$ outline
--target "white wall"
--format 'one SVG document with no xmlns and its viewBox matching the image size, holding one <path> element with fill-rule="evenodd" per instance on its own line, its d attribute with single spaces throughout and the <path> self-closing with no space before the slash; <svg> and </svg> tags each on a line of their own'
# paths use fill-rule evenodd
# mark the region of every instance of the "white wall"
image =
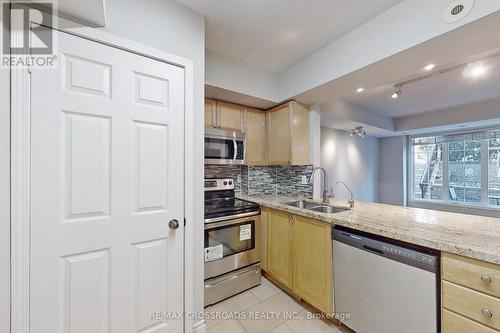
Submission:
<svg viewBox="0 0 500 333">
<path fill-rule="evenodd" d="M 370 137 L 361 138 L 356 136 L 352 138 L 348 132 L 321 127 L 321 165 L 326 169 L 329 176 L 329 185 L 334 185 L 338 180 L 342 180 L 346 182 L 353 192 L 355 200 L 370 201 L 377 201 L 378 189 L 378 166 L 379 146 L 378 139 Z M 349 193 L 340 186 L 334 192 L 339 196 L 347 198 Z"/>
<path fill-rule="evenodd" d="M 310 105 L 309 119 L 310 143 L 310 162 L 314 167 L 321 166 L 321 122 L 320 105 Z M 320 177 L 315 177 L 313 187 L 313 199 L 319 199 L 321 194 L 320 188 L 321 184 L 321 180 Z"/>
<path fill-rule="evenodd" d="M 278 95 L 277 86 L 277 78 L 275 74 L 270 73 L 234 58 L 210 50 L 206 50 L 206 72 L 205 83 L 208 85 L 259 98 L 271 101 L 276 103 L 281 102 Z"/>
<path fill-rule="evenodd" d="M 388 204 L 404 206 L 405 188 L 404 184 L 406 179 L 405 174 L 405 157 L 404 153 L 405 149 L 405 139 L 402 135 L 397 137 L 389 137 L 379 139 L 379 171 L 378 180 L 379 184 L 378 193 L 378 202 Z"/>
<path fill-rule="evenodd" d="M 8 70 L 0 70 L 0 167 L 0 332 L 9 332 L 10 307 L 10 286 L 9 282 L 10 270 L 10 102 L 10 78 Z"/>
<path fill-rule="evenodd" d="M 193 188 L 186 188 L 186 191 L 194 193 L 196 206 L 194 221 L 187 221 L 195 224 L 195 235 L 185 235 L 194 239 L 194 311 L 203 311 L 203 220 L 204 216 L 203 203 L 203 170 L 204 96 L 205 44 L 204 17 L 186 8 L 171 0 L 107 0 L 107 23 L 105 31 L 182 57 L 190 59 L 194 62 L 194 141 L 197 148 L 194 152 Z"/>
</svg>

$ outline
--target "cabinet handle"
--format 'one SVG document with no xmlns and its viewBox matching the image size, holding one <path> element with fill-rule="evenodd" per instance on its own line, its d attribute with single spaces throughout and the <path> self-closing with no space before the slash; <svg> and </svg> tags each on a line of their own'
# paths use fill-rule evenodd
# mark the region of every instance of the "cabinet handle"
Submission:
<svg viewBox="0 0 500 333">
<path fill-rule="evenodd" d="M 488 276 L 484 275 L 481 275 L 481 281 L 485 283 L 486 284 L 490 284 L 492 283 L 492 279 Z"/>
<path fill-rule="evenodd" d="M 482 309 L 481 312 L 482 313 L 484 317 L 488 318 L 492 318 L 493 314 L 492 313 L 489 309 Z"/>
</svg>

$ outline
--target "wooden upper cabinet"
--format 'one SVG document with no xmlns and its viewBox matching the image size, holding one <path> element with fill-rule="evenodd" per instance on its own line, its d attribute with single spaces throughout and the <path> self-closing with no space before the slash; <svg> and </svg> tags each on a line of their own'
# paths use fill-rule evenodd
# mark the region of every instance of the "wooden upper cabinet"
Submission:
<svg viewBox="0 0 500 333">
<path fill-rule="evenodd" d="M 242 106 L 224 102 L 217 101 L 217 127 L 222 130 L 233 131 L 243 131 L 244 107 Z"/>
<path fill-rule="evenodd" d="M 282 165 L 287 164 L 291 164 L 291 160 L 290 121 L 290 109 L 288 104 L 268 111 L 267 116 L 268 125 L 269 155 L 269 164 Z"/>
<path fill-rule="evenodd" d="M 269 110 L 267 114 L 269 151 L 268 152 L 269 164 L 278 165 L 306 165 L 310 164 L 309 146 L 309 112 L 305 107 L 294 101 L 292 101 Z"/>
<path fill-rule="evenodd" d="M 208 99 L 205 100 L 205 128 L 215 128 L 223 130 L 232 131 L 243 131 L 244 107 L 239 105 L 234 104 L 225 102 Z"/>
<path fill-rule="evenodd" d="M 246 134 L 246 160 L 248 165 L 267 165 L 266 132 L 266 113 L 261 110 L 245 107 L 245 112 L 244 131 Z"/>
<path fill-rule="evenodd" d="M 205 127 L 208 128 L 216 128 L 216 101 L 207 99 L 205 101 L 205 113 L 204 111 L 205 119 Z"/>
</svg>

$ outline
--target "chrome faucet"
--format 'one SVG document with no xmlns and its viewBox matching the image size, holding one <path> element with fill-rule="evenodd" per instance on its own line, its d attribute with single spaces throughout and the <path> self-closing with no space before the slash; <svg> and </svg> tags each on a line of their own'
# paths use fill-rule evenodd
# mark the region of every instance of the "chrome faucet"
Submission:
<svg viewBox="0 0 500 333">
<path fill-rule="evenodd" d="M 323 173 L 323 182 L 322 201 L 323 203 L 327 203 L 330 196 L 331 195 L 327 195 L 327 191 L 328 187 L 327 182 L 327 175 L 326 170 L 322 167 L 315 167 L 312 172 L 311 177 L 310 175 L 309 182 L 310 184 L 314 184 L 314 180 L 315 174 L 317 170 L 321 170 Z"/>
<path fill-rule="evenodd" d="M 346 189 L 347 189 L 350 194 L 350 200 L 347 201 L 347 204 L 348 202 L 350 208 L 352 208 L 354 207 L 354 203 L 353 194 L 349 187 L 347 185 L 344 181 L 337 181 L 336 184 L 336 186 L 340 184 L 343 184 Z M 331 190 L 331 194 L 334 198 L 336 196 L 333 193 L 333 187 Z"/>
</svg>

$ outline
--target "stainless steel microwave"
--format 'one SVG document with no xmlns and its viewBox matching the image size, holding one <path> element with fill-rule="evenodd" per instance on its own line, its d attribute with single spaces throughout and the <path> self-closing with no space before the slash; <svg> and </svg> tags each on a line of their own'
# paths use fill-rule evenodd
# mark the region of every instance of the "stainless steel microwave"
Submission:
<svg viewBox="0 0 500 333">
<path fill-rule="evenodd" d="M 244 133 L 218 130 L 214 129 L 206 129 L 205 134 L 205 164 L 236 164 L 240 165 L 245 164 L 245 148 L 246 142 Z"/>
</svg>

